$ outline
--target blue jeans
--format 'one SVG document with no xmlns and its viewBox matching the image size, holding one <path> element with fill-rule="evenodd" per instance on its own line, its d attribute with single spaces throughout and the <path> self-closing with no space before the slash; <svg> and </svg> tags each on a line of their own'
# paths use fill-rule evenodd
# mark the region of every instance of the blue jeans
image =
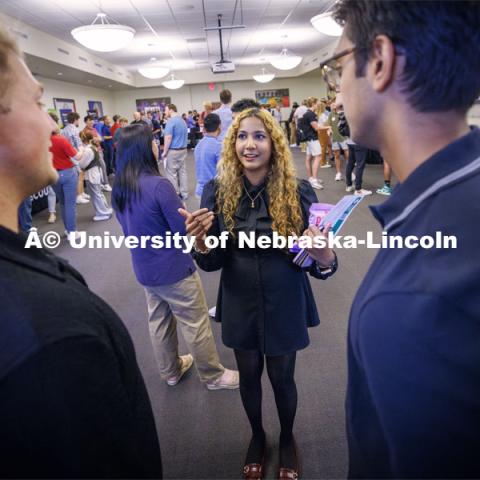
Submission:
<svg viewBox="0 0 480 480">
<path fill-rule="evenodd" d="M 65 228 L 67 232 L 72 232 L 76 230 L 76 199 L 77 195 L 78 173 L 75 167 L 72 168 L 58 171 L 59 179 L 57 183 L 53 187 L 55 193 L 59 201 L 62 218 Z"/>
<path fill-rule="evenodd" d="M 29 196 L 21 203 L 18 209 L 18 216 L 20 229 L 24 232 L 28 232 L 32 227 L 32 198 L 33 197 Z"/>
</svg>

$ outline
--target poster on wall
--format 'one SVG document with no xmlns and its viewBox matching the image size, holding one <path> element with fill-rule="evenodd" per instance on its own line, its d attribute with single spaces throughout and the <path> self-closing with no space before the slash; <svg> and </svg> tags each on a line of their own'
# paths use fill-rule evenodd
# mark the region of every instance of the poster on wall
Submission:
<svg viewBox="0 0 480 480">
<path fill-rule="evenodd" d="M 273 108 L 278 105 L 282 107 L 289 107 L 290 105 L 289 89 L 287 88 L 285 89 L 259 90 L 255 90 L 255 95 L 256 101 L 261 104 L 268 105 Z"/>
<path fill-rule="evenodd" d="M 95 124 L 104 114 L 103 113 L 103 109 L 102 102 L 100 101 L 95 101 L 89 100 L 88 103 L 88 109 L 87 114 L 94 117 Z"/>
<path fill-rule="evenodd" d="M 53 101 L 54 105 L 54 109 L 59 113 L 61 123 L 64 127 L 67 123 L 67 118 L 68 113 L 72 112 L 76 112 L 75 101 L 72 99 L 54 98 Z"/>
<path fill-rule="evenodd" d="M 161 98 L 136 99 L 136 110 L 145 113 L 150 112 L 155 113 L 153 112 L 163 113 L 165 109 L 165 106 L 172 102 L 170 97 L 159 97 Z"/>
</svg>

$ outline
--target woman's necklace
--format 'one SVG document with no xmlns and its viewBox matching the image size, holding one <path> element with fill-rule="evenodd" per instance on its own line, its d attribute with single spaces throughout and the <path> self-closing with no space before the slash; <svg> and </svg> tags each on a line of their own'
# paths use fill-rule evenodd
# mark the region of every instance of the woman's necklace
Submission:
<svg viewBox="0 0 480 480">
<path fill-rule="evenodd" d="M 249 193 L 245 185 L 243 183 L 244 189 L 247 195 L 251 202 L 250 208 L 251 207 L 253 210 L 255 207 L 255 200 L 258 198 L 265 188 L 265 185 L 252 199 L 252 197 Z"/>
</svg>

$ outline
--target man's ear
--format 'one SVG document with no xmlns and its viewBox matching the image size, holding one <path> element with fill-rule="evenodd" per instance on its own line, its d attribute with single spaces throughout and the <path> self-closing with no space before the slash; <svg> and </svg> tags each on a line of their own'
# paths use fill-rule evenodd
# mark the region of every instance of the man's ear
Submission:
<svg viewBox="0 0 480 480">
<path fill-rule="evenodd" d="M 371 80 L 373 89 L 378 92 L 382 92 L 390 85 L 394 78 L 395 68 L 395 60 L 396 58 L 394 45 L 390 38 L 384 35 L 378 35 L 373 42 L 371 54 L 368 65 L 368 75 Z"/>
</svg>

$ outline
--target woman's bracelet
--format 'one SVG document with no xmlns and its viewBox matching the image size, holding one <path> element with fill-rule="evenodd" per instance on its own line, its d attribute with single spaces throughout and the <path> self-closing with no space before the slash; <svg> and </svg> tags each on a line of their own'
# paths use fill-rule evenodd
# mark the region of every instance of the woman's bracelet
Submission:
<svg viewBox="0 0 480 480">
<path fill-rule="evenodd" d="M 200 250 L 197 246 L 195 241 L 193 247 L 193 248 L 195 252 L 200 254 L 205 255 L 209 253 L 211 249 L 210 248 L 206 248 L 206 250 Z"/>
</svg>

